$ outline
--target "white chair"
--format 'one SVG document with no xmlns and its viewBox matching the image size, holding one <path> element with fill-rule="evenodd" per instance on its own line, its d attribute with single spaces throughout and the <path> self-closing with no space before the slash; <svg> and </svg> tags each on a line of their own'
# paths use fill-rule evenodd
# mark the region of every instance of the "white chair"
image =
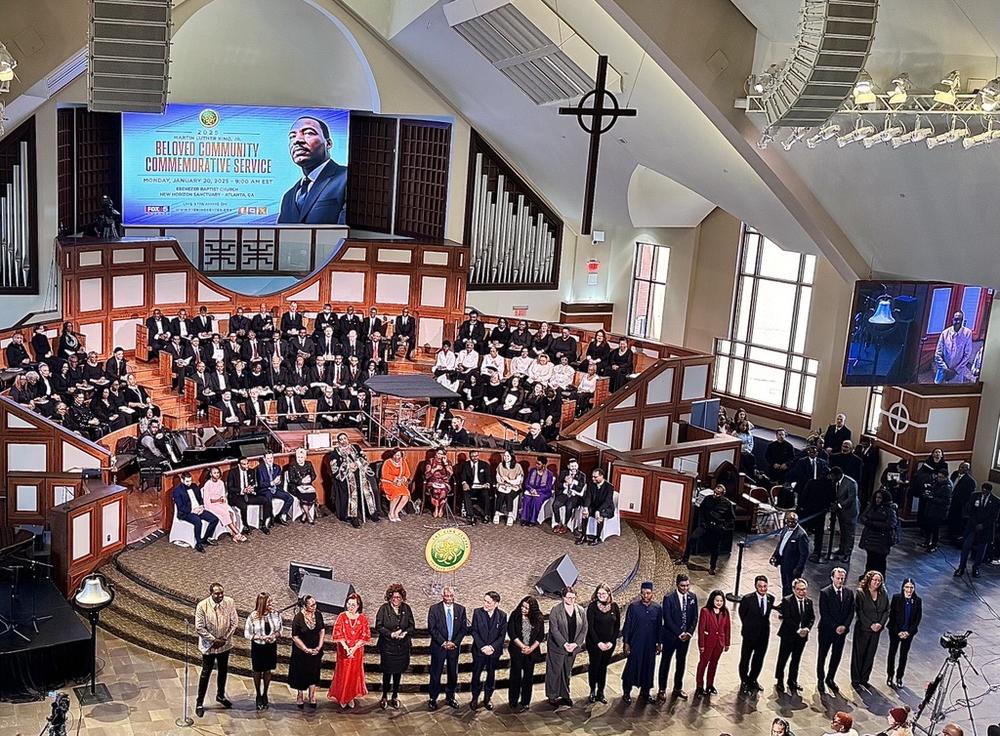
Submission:
<svg viewBox="0 0 1000 736">
<path fill-rule="evenodd" d="M 620 536 L 621 532 L 621 524 L 620 515 L 618 507 L 619 498 L 619 494 L 616 490 L 614 493 L 614 505 L 615 511 L 613 516 L 605 520 L 604 525 L 602 530 L 601 541 L 605 541 L 612 536 Z M 596 535 L 597 524 L 596 520 L 591 517 L 587 519 L 587 535 L 592 536 Z"/>
<path fill-rule="evenodd" d="M 258 504 L 253 504 L 247 506 L 247 517 L 246 522 L 249 527 L 259 529 L 260 527 L 260 508 Z M 302 515 L 301 505 L 297 498 L 293 497 L 293 501 L 291 515 L 291 520 L 295 520 Z M 272 514 L 277 515 L 283 504 L 282 499 L 272 498 Z"/>
<path fill-rule="evenodd" d="M 179 519 L 177 515 L 177 511 L 175 506 L 169 537 L 170 543 L 191 548 L 194 548 L 196 542 L 193 524 Z M 212 538 L 214 540 L 229 532 L 228 528 L 220 521 Z M 203 520 L 198 523 L 206 523 Z"/>
</svg>

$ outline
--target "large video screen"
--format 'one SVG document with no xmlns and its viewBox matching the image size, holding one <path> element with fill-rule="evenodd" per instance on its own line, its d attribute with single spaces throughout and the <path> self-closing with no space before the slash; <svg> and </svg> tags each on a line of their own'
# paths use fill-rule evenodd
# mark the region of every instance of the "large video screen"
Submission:
<svg viewBox="0 0 1000 736">
<path fill-rule="evenodd" d="M 974 384 L 979 382 L 985 341 L 994 291 L 985 287 L 936 282 L 894 281 L 859 281 L 856 285 L 843 376 L 843 386 L 936 384 Z"/>
<path fill-rule="evenodd" d="M 127 225 L 180 226 L 327 225 L 344 223 L 346 197 L 349 114 L 346 110 L 278 107 L 274 108 L 222 105 L 184 105 L 168 105 L 163 114 L 125 113 L 122 118 L 123 223 Z"/>
</svg>

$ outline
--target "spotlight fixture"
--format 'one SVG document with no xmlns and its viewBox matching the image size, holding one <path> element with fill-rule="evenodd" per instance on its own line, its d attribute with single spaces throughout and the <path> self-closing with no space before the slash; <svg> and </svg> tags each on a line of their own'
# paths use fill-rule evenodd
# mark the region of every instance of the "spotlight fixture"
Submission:
<svg viewBox="0 0 1000 736">
<path fill-rule="evenodd" d="M 17 66 L 17 62 L 2 42 L 0 42 L 0 82 L 5 83 L 14 80 L 14 70 Z"/>
<path fill-rule="evenodd" d="M 776 84 L 782 69 L 782 65 L 776 64 L 770 64 L 767 70 L 758 75 L 751 75 L 750 80 L 750 87 L 754 93 L 761 95 L 771 90 Z"/>
<path fill-rule="evenodd" d="M 859 75 L 852 92 L 854 104 L 859 106 L 873 104 L 877 101 L 872 78 L 867 71 L 862 70 Z"/>
<path fill-rule="evenodd" d="M 934 85 L 934 102 L 938 104 L 950 106 L 955 106 L 960 85 L 960 75 L 958 71 L 954 70 L 941 80 L 940 84 Z"/>
<path fill-rule="evenodd" d="M 792 134 L 782 143 L 782 147 L 787 151 L 791 150 L 795 143 L 800 142 L 804 137 L 809 128 L 801 127 L 793 128 Z"/>
<path fill-rule="evenodd" d="M 822 127 L 812 136 L 806 140 L 807 147 L 814 150 L 820 143 L 831 139 L 839 134 L 841 129 L 840 124 L 829 124 Z"/>
<path fill-rule="evenodd" d="M 967 126 L 963 123 L 962 127 L 958 127 L 954 122 L 952 128 L 941 134 L 933 137 L 927 138 L 926 142 L 928 149 L 933 149 L 941 145 L 952 144 L 968 136 L 969 132 Z"/>
<path fill-rule="evenodd" d="M 912 130 L 908 132 L 892 138 L 891 143 L 893 149 L 897 149 L 904 145 L 923 141 L 935 133 L 933 127 L 921 127 L 920 117 L 918 116 Z"/>
<path fill-rule="evenodd" d="M 909 95 L 909 91 L 913 88 L 913 84 L 910 79 L 908 73 L 903 72 L 891 81 L 891 87 L 888 91 L 888 105 L 895 107 L 901 105 L 907 101 Z"/>
<path fill-rule="evenodd" d="M 876 129 L 872 125 L 864 123 L 859 119 L 857 126 L 850 132 L 837 138 L 836 140 L 838 147 L 843 148 L 852 143 L 860 141 L 874 133 Z"/>
<path fill-rule="evenodd" d="M 985 131 L 975 136 L 967 137 L 962 141 L 963 148 L 967 150 L 984 144 L 988 144 L 998 137 L 997 134 L 999 131 L 994 130 L 992 120 L 990 120 Z"/>
<path fill-rule="evenodd" d="M 894 138 L 899 136 L 905 132 L 903 126 L 898 124 L 890 126 L 888 124 L 883 129 L 863 139 L 862 143 L 865 148 L 869 149 L 878 144 L 888 142 Z"/>
<path fill-rule="evenodd" d="M 988 82 L 979 92 L 979 98 L 980 108 L 985 112 L 992 112 L 1000 106 L 1000 76 Z"/>
</svg>

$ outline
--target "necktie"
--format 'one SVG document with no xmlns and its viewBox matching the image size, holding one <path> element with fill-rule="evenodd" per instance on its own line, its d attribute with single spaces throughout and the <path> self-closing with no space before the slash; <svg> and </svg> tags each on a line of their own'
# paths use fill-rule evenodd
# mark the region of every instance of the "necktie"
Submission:
<svg viewBox="0 0 1000 736">
<path fill-rule="evenodd" d="M 446 618 L 448 635 L 448 639 L 451 640 L 453 637 L 453 627 L 454 623 L 453 618 L 453 611 L 450 607 L 446 609 Z"/>
<path fill-rule="evenodd" d="M 681 600 L 681 615 L 682 629 L 686 627 L 686 595 Z"/>
<path fill-rule="evenodd" d="M 307 195 L 311 181 L 307 176 L 301 180 L 295 195 L 295 202 L 297 207 L 301 207 Z"/>
<path fill-rule="evenodd" d="M 842 588 L 838 590 L 838 598 L 840 603 L 842 604 L 843 600 L 843 593 Z"/>
<path fill-rule="evenodd" d="M 804 616 L 804 603 L 801 599 L 799 602 L 799 607 L 800 623 Z"/>
<path fill-rule="evenodd" d="M 763 616 L 766 616 L 766 601 L 762 596 L 760 599 L 760 604 L 761 612 Z"/>
<path fill-rule="evenodd" d="M 811 459 L 812 469 L 812 479 L 816 481 L 817 475 L 817 468 L 815 459 Z"/>
</svg>

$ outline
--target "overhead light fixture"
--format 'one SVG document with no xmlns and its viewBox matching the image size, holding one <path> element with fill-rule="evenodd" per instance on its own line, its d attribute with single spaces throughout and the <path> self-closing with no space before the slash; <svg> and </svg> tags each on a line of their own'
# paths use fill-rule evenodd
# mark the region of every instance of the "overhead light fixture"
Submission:
<svg viewBox="0 0 1000 736">
<path fill-rule="evenodd" d="M 783 66 L 775 63 L 769 66 L 765 71 L 757 75 L 751 75 L 750 80 L 750 88 L 755 94 L 762 95 L 769 91 L 775 87 Z"/>
<path fill-rule="evenodd" d="M 897 124 L 890 126 L 888 125 L 881 130 L 863 139 L 862 143 L 865 148 L 869 149 L 878 144 L 888 142 L 894 138 L 899 136 L 905 132 L 904 126 Z"/>
<path fill-rule="evenodd" d="M 815 134 L 806 140 L 807 147 L 814 150 L 820 143 L 831 139 L 839 134 L 841 129 L 840 124 L 828 124 L 819 129 Z"/>
<path fill-rule="evenodd" d="M 934 103 L 950 106 L 954 106 L 957 99 L 958 90 L 960 86 L 960 73 L 956 70 L 954 70 L 941 80 L 940 84 L 934 85 Z"/>
<path fill-rule="evenodd" d="M 17 61 L 10 53 L 4 44 L 0 41 L 0 82 L 11 82 L 14 78 L 14 70 L 17 66 Z"/>
<path fill-rule="evenodd" d="M 837 138 L 836 140 L 838 147 L 843 148 L 853 143 L 860 141 L 874 133 L 876 129 L 872 125 L 864 123 L 859 119 L 855 128 L 850 132 Z"/>
<path fill-rule="evenodd" d="M 993 121 L 990 120 L 985 131 L 977 135 L 965 138 L 962 142 L 963 148 L 967 150 L 984 144 L 988 144 L 998 137 L 998 131 L 994 130 Z"/>
<path fill-rule="evenodd" d="M 893 150 L 910 143 L 915 143 L 923 141 L 936 132 L 932 126 L 921 127 L 921 118 L 917 116 L 913 129 L 908 132 L 892 138 L 891 143 Z"/>
<path fill-rule="evenodd" d="M 909 95 L 909 91 L 913 88 L 913 84 L 910 79 L 908 73 L 903 72 L 891 81 L 891 87 L 888 91 L 888 104 L 894 107 L 901 105 L 907 101 Z"/>
<path fill-rule="evenodd" d="M 941 145 L 952 144 L 968 136 L 969 132 L 967 127 L 963 122 L 962 127 L 957 127 L 957 123 L 953 123 L 952 128 L 941 134 L 933 137 L 927 138 L 926 142 L 928 149 L 932 149 Z"/>
<path fill-rule="evenodd" d="M 855 105 L 867 105 L 876 103 L 877 99 L 872 78 L 867 71 L 862 70 L 859 75 L 852 92 Z"/>
<path fill-rule="evenodd" d="M 985 112 L 992 112 L 1000 106 L 1000 76 L 988 82 L 979 92 L 979 98 L 980 108 Z"/>
<path fill-rule="evenodd" d="M 774 134 L 771 128 L 766 128 L 762 133 L 761 137 L 757 144 L 758 148 L 762 149 L 766 149 L 770 142 L 774 141 Z"/>
<path fill-rule="evenodd" d="M 782 147 L 787 151 L 791 150 L 795 143 L 800 142 L 804 137 L 809 128 L 801 127 L 794 128 L 792 134 L 782 143 Z"/>
</svg>

